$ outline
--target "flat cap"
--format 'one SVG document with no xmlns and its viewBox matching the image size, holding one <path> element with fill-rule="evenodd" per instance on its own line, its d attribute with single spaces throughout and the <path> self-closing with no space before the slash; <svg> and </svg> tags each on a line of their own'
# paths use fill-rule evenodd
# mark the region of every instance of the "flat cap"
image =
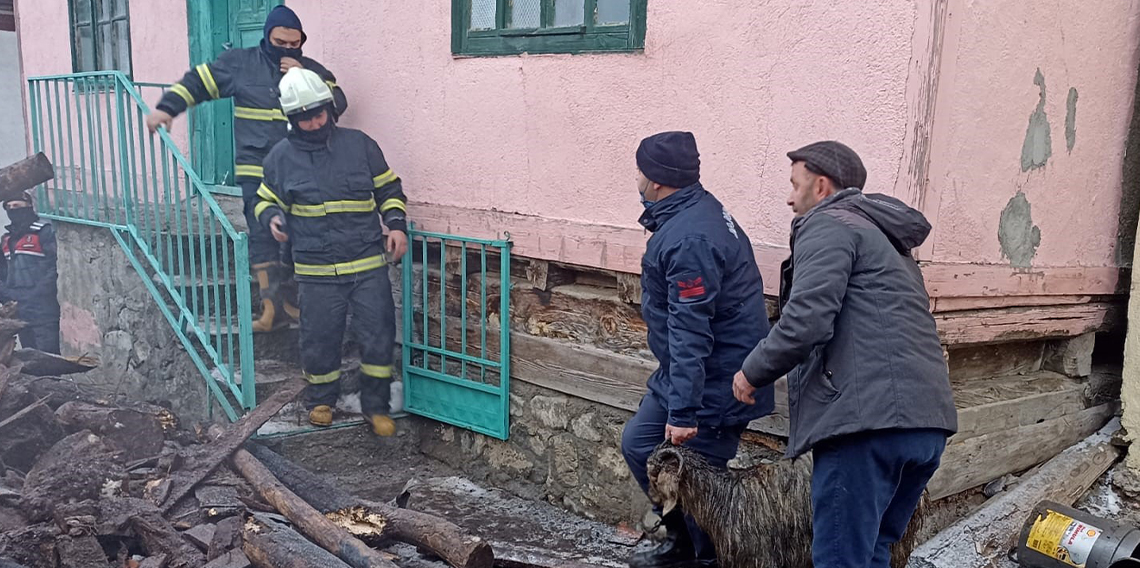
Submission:
<svg viewBox="0 0 1140 568">
<path fill-rule="evenodd" d="M 794 162 L 803 161 L 808 170 L 818 175 L 822 175 L 830 179 L 841 189 L 853 187 L 862 189 L 866 183 L 867 172 L 858 154 L 848 146 L 836 141 L 820 141 L 808 145 L 788 153 L 787 156 Z"/>
</svg>

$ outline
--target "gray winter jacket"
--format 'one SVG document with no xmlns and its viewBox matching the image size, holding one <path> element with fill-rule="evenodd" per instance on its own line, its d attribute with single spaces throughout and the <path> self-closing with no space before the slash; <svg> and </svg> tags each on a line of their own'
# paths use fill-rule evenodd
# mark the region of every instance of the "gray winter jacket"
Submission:
<svg viewBox="0 0 1140 568">
<path fill-rule="evenodd" d="M 881 429 L 941 429 L 950 434 L 957 430 L 957 416 L 946 365 L 920 270 L 909 251 L 923 243 L 931 227 L 921 213 L 886 195 L 868 194 L 851 187 L 828 198 L 792 223 L 791 256 L 782 267 L 780 319 L 744 362 L 743 370 L 752 386 L 764 386 L 787 374 L 790 418 L 789 458 L 802 455 L 820 441 L 842 435 Z"/>
</svg>

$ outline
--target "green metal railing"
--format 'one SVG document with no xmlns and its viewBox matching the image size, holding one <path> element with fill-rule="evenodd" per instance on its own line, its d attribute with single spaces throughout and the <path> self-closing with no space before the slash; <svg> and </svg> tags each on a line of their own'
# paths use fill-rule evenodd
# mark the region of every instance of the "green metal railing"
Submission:
<svg viewBox="0 0 1140 568">
<path fill-rule="evenodd" d="M 406 411 L 506 440 L 509 435 L 510 336 L 509 331 L 510 285 L 510 241 L 476 239 L 419 231 L 413 225 L 409 231 L 409 248 L 403 262 L 402 299 L 403 317 L 402 360 Z M 488 286 L 493 279 L 498 281 L 497 289 Z"/>
<path fill-rule="evenodd" d="M 150 135 L 144 126 L 148 108 L 136 86 L 121 72 L 99 72 L 29 78 L 31 132 L 35 150 L 45 152 L 55 167 L 56 178 L 38 188 L 37 208 L 47 218 L 109 229 L 181 341 L 217 401 L 232 421 L 240 415 L 226 395 L 232 395 L 241 409 L 251 409 L 256 405 L 251 316 L 251 281 L 247 253 L 247 235 L 234 229 L 169 133 L 162 129 Z"/>
</svg>

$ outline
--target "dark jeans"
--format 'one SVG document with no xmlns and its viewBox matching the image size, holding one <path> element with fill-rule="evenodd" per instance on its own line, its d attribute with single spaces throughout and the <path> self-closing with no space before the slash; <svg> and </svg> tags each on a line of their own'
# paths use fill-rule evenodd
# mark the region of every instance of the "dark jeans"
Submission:
<svg viewBox="0 0 1140 568">
<path fill-rule="evenodd" d="M 647 460 L 654 450 L 663 440 L 668 416 L 666 403 L 650 392 L 642 400 L 637 412 L 626 424 L 622 439 L 622 452 L 632 474 L 643 490 L 648 494 Z M 683 445 L 701 453 L 714 467 L 727 468 L 727 462 L 735 456 L 746 424 L 720 428 L 699 427 L 697 435 Z M 690 516 L 686 514 L 685 518 L 697 557 L 703 559 L 716 559 L 715 550 L 711 539 L 698 527 Z M 655 511 L 661 511 L 655 506 Z"/>
<path fill-rule="evenodd" d="M 814 466 L 812 479 L 813 535 L 812 555 L 815 568 L 889 568 L 890 546 L 903 536 L 928 482 L 938 468 L 947 440 L 946 432 L 939 430 L 881 430 L 839 437 L 819 443 L 813 448 Z"/>
<path fill-rule="evenodd" d="M 305 392 L 305 404 L 309 410 L 319 405 L 335 406 L 339 392 L 339 373 L 348 313 L 352 312 L 352 330 L 354 339 L 359 343 L 361 356 L 361 406 L 365 416 L 389 413 L 395 342 L 395 310 L 387 266 L 356 275 L 354 281 L 329 283 L 299 282 L 301 363 L 310 383 Z"/>
<path fill-rule="evenodd" d="M 48 353 L 56 354 L 60 354 L 60 327 L 59 320 L 55 320 L 49 322 L 29 324 L 19 333 L 19 339 L 22 348 L 27 348 L 34 349 Z"/>
<path fill-rule="evenodd" d="M 251 266 L 268 262 L 278 262 L 281 258 L 281 248 L 278 242 L 273 238 L 272 233 L 259 222 L 254 215 L 254 209 L 258 201 L 257 191 L 260 186 L 261 181 L 241 182 L 243 205 L 243 212 L 247 222 L 249 239 L 248 244 L 249 259 Z"/>
</svg>

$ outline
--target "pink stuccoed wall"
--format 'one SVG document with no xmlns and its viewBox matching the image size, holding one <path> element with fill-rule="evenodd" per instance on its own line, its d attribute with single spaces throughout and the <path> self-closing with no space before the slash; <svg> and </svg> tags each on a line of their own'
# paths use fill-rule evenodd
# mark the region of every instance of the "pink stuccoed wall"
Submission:
<svg viewBox="0 0 1140 568">
<path fill-rule="evenodd" d="M 325 10 L 319 0 L 294 0 L 289 4 L 300 13 L 312 40 L 306 50 L 330 66 L 349 95 L 351 108 L 343 123 L 365 129 L 376 137 L 401 175 L 413 200 L 480 210 L 491 209 L 567 220 L 585 227 L 601 225 L 636 228 L 641 208 L 635 190 L 634 148 L 643 136 L 667 129 L 693 130 L 702 154 L 703 182 L 727 204 L 756 242 L 784 246 L 791 213 L 784 201 L 789 187 L 787 151 L 820 138 L 835 137 L 846 141 L 865 156 L 873 189 L 892 191 L 907 123 L 906 85 L 916 21 L 916 4 L 905 0 L 879 0 L 863 3 L 856 14 L 837 3 L 650 2 L 644 54 L 554 55 L 456 59 L 450 52 L 450 2 L 358 3 L 351 9 Z M 856 15 L 862 33 L 847 35 Z"/>
<path fill-rule="evenodd" d="M 451 56 L 451 2 L 378 2 L 291 0 L 311 37 L 305 51 L 334 71 L 351 104 L 342 124 L 363 129 L 379 141 L 412 198 L 411 216 L 427 228 L 478 237 L 511 232 L 516 254 L 637 273 L 646 235 L 635 222 L 641 210 L 634 187 L 634 150 L 641 137 L 666 129 L 690 129 L 698 136 L 705 185 L 726 203 L 755 242 L 769 289 L 777 282 L 777 263 L 785 254 L 791 212 L 787 207 L 788 150 L 822 138 L 841 139 L 862 154 L 870 172 L 867 191 L 893 194 L 926 211 L 936 229 L 919 256 L 932 262 L 984 265 L 986 275 L 963 279 L 951 269 L 928 272 L 928 286 L 958 296 L 1050 293 L 1048 283 L 1024 275 L 1066 266 L 1067 293 L 1111 293 L 1115 284 L 1117 222 L 1122 196 L 1121 165 L 1130 122 L 1140 42 L 1140 5 L 1128 0 L 1110 0 L 1089 11 L 1066 3 L 882 0 L 854 3 L 775 0 L 768 2 L 650 2 L 644 53 L 473 58 Z M 131 2 L 135 76 L 137 80 L 173 82 L 188 68 L 184 1 L 150 0 Z M 23 0 L 18 5 L 26 75 L 69 71 L 65 0 Z M 1040 93 L 1032 78 L 1039 68 L 1046 81 L 1045 108 L 1053 153 L 1043 168 L 1021 172 L 1022 145 Z M 1013 267 L 997 236 L 1018 237 L 1021 225 L 1039 230 L 1040 243 L 1023 267 Z M 1071 87 L 1079 91 L 1072 153 L 1065 146 L 1066 100 Z M 1002 227 L 1001 212 L 1020 189 L 1031 206 L 1031 221 L 1012 214 Z M 1076 283 L 1072 267 L 1090 267 L 1089 286 Z"/>
<path fill-rule="evenodd" d="M 1113 265 L 1122 182 L 1122 164 L 1132 111 L 1140 36 L 1140 5 L 1131 0 L 1111 0 L 1097 3 L 1095 11 L 1082 4 L 1049 2 L 951 2 L 951 15 L 946 30 L 933 155 L 925 211 L 937 226 L 926 256 L 934 261 L 1009 264 L 998 239 L 999 230 L 1020 234 L 1013 219 L 1006 228 L 1000 227 L 1002 211 L 1019 190 L 1032 207 L 1031 223 L 1040 229 L 1040 245 L 1031 261 L 1034 269 L 1069 265 L 1102 266 Z M 1021 157 L 1030 119 L 1040 100 L 1040 90 L 1033 79 L 1039 69 L 1047 87 L 1044 108 L 1049 126 L 1052 154 L 1043 167 L 1022 172 Z M 1066 146 L 1067 101 L 1071 87 L 1077 90 L 1074 145 L 1070 153 Z"/>
</svg>

